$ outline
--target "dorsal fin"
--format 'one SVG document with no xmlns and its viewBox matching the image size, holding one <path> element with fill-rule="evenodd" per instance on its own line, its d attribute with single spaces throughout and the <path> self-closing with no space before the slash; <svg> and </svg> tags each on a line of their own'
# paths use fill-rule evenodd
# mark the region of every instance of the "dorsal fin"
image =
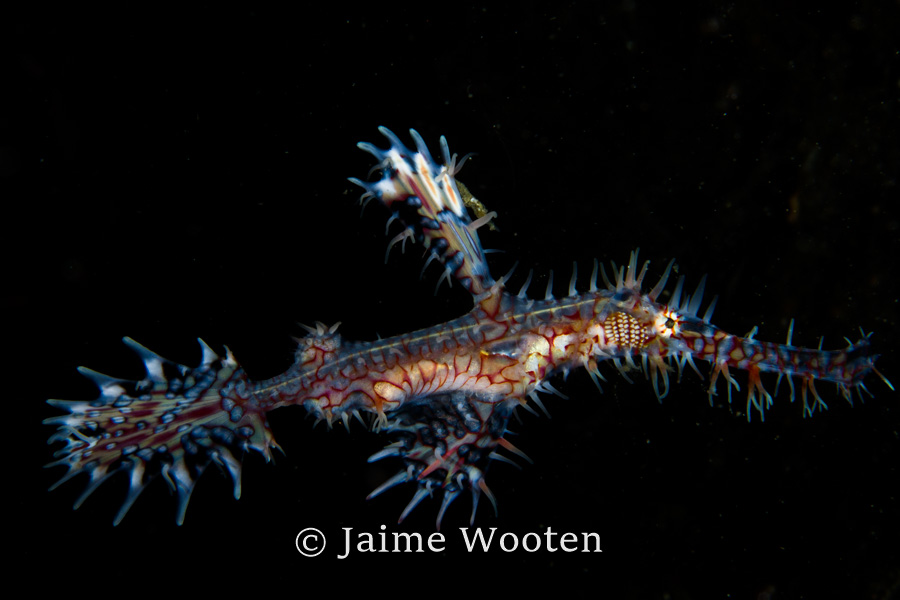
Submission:
<svg viewBox="0 0 900 600">
<path fill-rule="evenodd" d="M 415 216 L 406 217 L 401 213 L 398 217 L 417 240 L 422 242 L 431 257 L 435 257 L 446 267 L 438 283 L 453 276 L 476 298 L 494 285 L 477 232 L 478 228 L 490 222 L 496 213 L 490 212 L 473 221 L 468 213 L 454 177 L 463 163 L 457 164 L 456 155 L 451 156 L 445 137 L 441 137 L 442 165 L 435 163 L 422 138 L 414 129 L 409 132 L 416 144 L 416 151 L 409 150 L 388 128 L 380 127 L 379 131 L 392 143 L 388 149 L 382 150 L 369 143 L 361 142 L 357 147 L 371 154 L 379 161 L 377 166 L 382 172 L 382 178 L 375 182 L 364 182 L 355 178 L 348 179 L 365 190 L 362 201 L 375 196 L 393 211 L 404 206 L 415 209 Z M 404 239 L 410 234 L 400 234 Z"/>
</svg>

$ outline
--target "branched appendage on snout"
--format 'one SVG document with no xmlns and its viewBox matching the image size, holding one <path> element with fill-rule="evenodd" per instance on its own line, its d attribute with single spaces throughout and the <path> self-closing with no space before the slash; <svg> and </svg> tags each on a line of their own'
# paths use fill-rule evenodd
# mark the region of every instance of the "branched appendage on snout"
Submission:
<svg viewBox="0 0 900 600">
<path fill-rule="evenodd" d="M 815 381 L 834 382 L 845 399 L 852 405 L 852 390 L 856 390 L 861 399 L 863 392 L 872 396 L 862 381 L 870 372 L 875 373 L 893 391 L 893 385 L 873 366 L 877 356 L 872 353 L 867 333 L 855 343 L 848 341 L 847 348 L 829 351 L 796 347 L 791 344 L 793 321 L 789 328 L 785 344 L 755 340 L 756 327 L 745 337 L 729 334 L 704 321 L 688 318 L 677 326 L 675 336 L 693 356 L 713 363 L 709 391 L 711 404 L 717 379 L 720 375 L 726 379 L 729 403 L 733 387 L 737 392 L 741 388 L 730 372 L 730 367 L 748 371 L 747 414 L 749 421 L 754 407 L 764 420 L 765 410 L 771 407 L 781 379 L 786 375 L 792 403 L 795 397 L 794 376 L 799 377 L 805 416 L 812 416 L 817 409 L 824 410 L 828 407 L 815 388 Z M 760 375 L 765 372 L 778 375 L 775 390 L 771 395 L 764 386 Z"/>
<path fill-rule="evenodd" d="M 698 317 L 704 283 L 682 300 L 683 277 L 679 279 L 667 303 L 658 302 L 674 263 L 670 262 L 656 286 L 642 292 L 648 262 L 638 269 L 636 251 L 621 269 L 613 264 L 614 282 L 596 261 L 587 292 L 578 293 L 574 269 L 565 298 L 553 297 L 551 277 L 543 300 L 526 296 L 530 276 L 515 297 L 504 288 L 509 276 L 493 280 L 477 232 L 494 217 L 454 180 L 460 165 L 441 137 L 441 164 L 435 162 L 420 135 L 411 130 L 416 149 L 408 149 L 390 130 L 379 128 L 391 145 L 385 150 L 364 142 L 358 146 L 376 158 L 380 179 L 373 182 L 350 179 L 364 190 L 361 202 L 377 198 L 405 228 L 387 246 L 413 241 L 423 244 L 428 260 L 444 267 L 438 283 L 457 281 L 474 297 L 474 310 L 450 322 L 372 342 L 342 342 L 335 326 L 318 323 L 298 343 L 295 363 L 284 373 L 263 381 L 251 381 L 228 350 L 222 357 L 201 341 L 202 359 L 193 368 L 167 360 L 128 338 L 124 341 L 144 361 L 146 376 L 134 382 L 80 369 L 99 389 L 99 397 L 89 401 L 48 400 L 64 413 L 44 421 L 58 428 L 49 441 L 63 443 L 51 465 L 68 468 L 59 483 L 83 473 L 91 480 L 76 506 L 113 473 L 125 470 L 131 485 L 115 522 L 120 520 L 154 475 L 161 475 L 180 499 L 177 520 L 181 523 L 196 480 L 211 463 L 225 469 L 233 480 L 235 497 L 240 496 L 241 455 L 252 449 L 268 459 L 276 445 L 265 416 L 281 406 L 301 405 L 320 422 L 359 420 L 367 427 L 384 431 L 393 441 L 369 460 L 392 457 L 402 460 L 402 470 L 371 494 L 370 498 L 402 482 L 414 483 L 416 490 L 400 521 L 424 498 L 439 490 L 444 494 L 436 525 L 454 499 L 467 490 L 472 499 L 472 521 L 482 494 L 495 503 L 484 476 L 491 461 L 510 462 L 500 450 L 528 459 L 505 438 L 509 417 L 518 406 L 542 405 L 537 393 L 557 393 L 547 378 L 583 365 L 599 387 L 599 362 L 611 361 L 628 380 L 627 368 L 642 368 L 660 399 L 667 395 L 672 361 L 681 373 L 698 358 L 712 363 L 709 392 L 712 397 L 718 376 L 726 378 L 728 393 L 739 388 L 730 368 L 748 371 L 747 416 L 754 407 L 762 414 L 773 403 L 760 378 L 763 371 L 786 377 L 794 397 L 794 377 L 800 377 L 805 416 L 826 407 L 815 388 L 816 380 L 834 382 L 849 401 L 854 387 L 861 395 L 864 377 L 872 371 L 893 387 L 876 369 L 867 336 L 843 350 L 827 351 L 792 347 L 790 328 L 785 345 L 756 341 L 753 332 L 742 338 L 723 332 L 710 323 L 714 302 Z"/>
<path fill-rule="evenodd" d="M 683 277 L 678 283 L 668 304 L 657 303 L 656 299 L 664 288 L 671 264 L 657 285 L 647 293 L 641 293 L 641 283 L 647 266 L 637 276 L 636 257 L 633 253 L 627 269 L 618 269 L 614 285 L 603 275 L 608 288 L 595 303 L 595 318 L 586 330 L 586 345 L 580 352 L 582 363 L 599 387 L 598 361 L 611 360 L 627 380 L 627 368 L 639 369 L 635 361 L 639 356 L 642 369 L 652 383 L 658 399 L 662 399 L 668 392 L 670 364 L 673 360 L 678 369 L 679 380 L 686 363 L 699 374 L 694 360 L 705 360 L 712 364 L 709 389 L 710 404 L 720 375 L 726 380 L 729 404 L 733 387 L 737 391 L 741 388 L 729 369 L 733 368 L 748 371 L 747 414 L 749 420 L 755 408 L 764 419 L 765 410 L 771 407 L 774 397 L 763 386 L 761 372 L 778 374 L 778 383 L 786 375 L 792 402 L 795 392 L 793 376 L 799 377 L 805 416 L 812 416 L 817 408 L 824 411 L 827 407 L 814 386 L 817 380 L 836 383 L 843 396 L 852 403 L 852 390 L 869 393 L 862 381 L 869 372 L 876 373 L 892 391 L 894 386 L 873 366 L 877 356 L 872 354 L 867 335 L 855 343 L 849 342 L 845 349 L 828 351 L 791 346 L 792 325 L 789 329 L 786 344 L 779 344 L 754 340 L 755 328 L 745 338 L 722 331 L 710 323 L 715 298 L 702 316 L 698 318 L 704 284 L 702 280 L 694 294 L 681 300 Z M 663 391 L 659 386 L 660 376 L 663 382 Z"/>
</svg>

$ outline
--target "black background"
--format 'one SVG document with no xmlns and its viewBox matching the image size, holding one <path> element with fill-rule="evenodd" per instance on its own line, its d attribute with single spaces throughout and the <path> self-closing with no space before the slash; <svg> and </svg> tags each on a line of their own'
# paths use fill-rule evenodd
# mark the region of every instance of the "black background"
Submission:
<svg viewBox="0 0 900 600">
<path fill-rule="evenodd" d="M 827 385 L 818 386 L 831 410 L 808 420 L 783 392 L 764 423 L 747 423 L 740 398 L 708 407 L 704 381 L 689 372 L 661 406 L 643 379 L 631 386 L 611 370 L 602 396 L 583 372 L 553 383 L 572 399 L 544 399 L 553 419 L 524 414 L 514 442 L 536 461 L 520 471 L 499 463 L 488 475 L 501 512 L 482 506 L 476 524 L 503 532 L 597 531 L 603 554 L 465 553 L 457 529 L 468 521 L 469 500 L 458 500 L 443 523 L 448 549 L 441 555 L 378 554 L 334 560 L 340 527 L 432 532 L 438 501 L 425 501 L 400 528 L 394 522 L 412 490 L 401 488 L 367 503 L 365 495 L 394 472 L 395 465 L 364 462 L 385 440 L 362 429 L 313 430 L 302 409 L 284 409 L 270 418 L 285 455 L 267 467 L 257 455 L 245 459 L 243 499 L 232 501 L 228 480 L 212 472 L 198 484 L 183 527 L 174 526 L 175 505 L 161 482 L 148 489 L 118 528 L 110 525 L 126 487 L 125 477 L 103 485 L 77 513 L 69 509 L 83 482 L 44 491 L 64 470 L 41 471 L 50 458 L 47 397 L 88 400 L 97 393 L 75 366 L 139 379 L 142 365 L 118 340 L 125 334 L 179 363 L 199 362 L 198 335 L 217 347 L 226 342 L 253 379 L 270 377 L 289 367 L 298 322 L 339 322 L 347 340 L 393 335 L 459 316 L 471 303 L 459 286 L 433 294 L 438 268 L 417 280 L 422 261 L 415 248 L 384 263 L 386 211 L 373 204 L 359 218 L 358 191 L 344 178 L 365 176 L 373 161 L 353 146 L 361 139 L 385 146 L 375 127 L 418 130 L 435 151 L 443 133 L 456 153 L 476 152 L 459 177 L 498 216 L 499 231 L 482 233 L 496 277 L 518 260 L 513 289 L 535 268 L 534 295 L 541 296 L 551 268 L 562 293 L 574 260 L 586 274 L 594 257 L 623 263 L 637 246 L 656 276 L 672 256 L 691 286 L 708 272 L 708 289 L 720 296 L 714 323 L 739 335 L 759 324 L 759 338 L 781 341 L 794 317 L 794 343 L 839 347 L 861 327 L 873 332 L 883 374 L 898 382 L 898 85 L 897 4 L 861 2 L 835 9 L 776 11 L 721 2 L 665 11 L 637 1 L 605 4 L 434 5 L 418 10 L 331 5 L 275 12 L 237 5 L 40 15 L 14 20 L 2 133 L 6 340 L 6 494 L 15 528 L 12 579 L 33 569 L 64 574 L 32 581 L 41 588 L 152 583 L 232 591 L 245 582 L 261 593 L 293 592 L 324 581 L 345 592 L 482 594 L 556 582 L 565 593 L 636 598 L 896 597 L 900 585 L 898 396 L 874 376 L 866 381 L 876 397 L 852 408 Z M 318 559 L 304 559 L 293 549 L 294 535 L 310 525 L 332 536 L 332 546 Z"/>
</svg>

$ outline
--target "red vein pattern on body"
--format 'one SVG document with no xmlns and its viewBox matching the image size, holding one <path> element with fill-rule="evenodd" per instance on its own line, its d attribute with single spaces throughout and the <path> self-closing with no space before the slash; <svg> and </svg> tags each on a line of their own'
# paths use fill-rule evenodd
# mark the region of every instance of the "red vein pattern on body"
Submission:
<svg viewBox="0 0 900 600">
<path fill-rule="evenodd" d="M 867 335 L 843 349 L 830 351 L 792 347 L 790 330 L 785 344 L 756 341 L 755 330 L 743 338 L 724 332 L 710 322 L 715 300 L 700 317 L 704 280 L 692 295 L 684 294 L 684 278 L 679 278 L 667 303 L 659 301 L 674 266 L 670 262 L 653 288 L 644 291 L 648 262 L 639 267 L 636 251 L 625 266 L 612 265 L 613 279 L 596 261 L 585 291 L 579 293 L 574 271 L 564 298 L 551 295 L 552 279 L 543 300 L 527 297 L 528 281 L 516 295 L 506 289 L 507 278 L 492 279 L 477 232 L 497 215 L 460 190 L 455 177 L 465 160 L 450 154 L 446 140 L 441 137 L 441 164 L 435 162 L 420 135 L 410 130 L 416 149 L 408 149 L 389 129 L 380 129 L 391 145 L 385 150 L 364 142 L 358 146 L 375 157 L 382 176 L 375 182 L 351 181 L 364 189 L 361 202 L 379 201 L 405 226 L 388 247 L 411 240 L 425 246 L 428 263 L 436 261 L 444 267 L 438 282 L 457 280 L 473 297 L 474 309 L 457 319 L 422 330 L 372 342 L 347 342 L 337 332 L 337 326 L 315 325 L 299 342 L 294 364 L 284 373 L 269 380 L 251 381 L 227 349 L 223 359 L 202 341 L 202 364 L 192 368 L 170 362 L 128 338 L 124 340 L 144 361 L 148 375 L 140 381 L 121 380 L 82 368 L 101 390 L 95 401 L 47 401 L 66 412 L 45 422 L 59 427 L 49 442 L 64 442 L 53 464 L 69 468 L 57 485 L 83 472 L 91 478 L 76 507 L 109 476 L 124 470 L 130 478 L 129 492 L 114 521 L 118 524 L 150 480 L 161 475 L 178 496 L 177 522 L 181 524 L 196 480 L 211 462 L 224 467 L 233 478 L 235 498 L 240 496 L 241 454 L 252 449 L 269 459 L 276 444 L 265 417 L 271 410 L 298 404 L 330 426 L 338 421 L 349 427 L 351 418 L 387 435 L 393 441 L 368 460 L 399 459 L 402 469 L 368 497 L 407 482 L 416 490 L 400 517 L 401 522 L 426 496 L 442 491 L 437 527 L 454 500 L 466 491 L 472 496 L 472 522 L 482 494 L 497 506 L 484 476 L 491 460 L 511 461 L 500 450 L 528 459 L 506 439 L 508 419 L 518 407 L 542 406 L 539 393 L 558 393 L 548 380 L 555 375 L 584 367 L 599 388 L 603 379 L 598 366 L 607 361 L 627 378 L 630 370 L 643 370 L 660 400 L 669 392 L 670 374 L 706 360 L 713 366 L 709 386 L 710 403 L 720 377 L 725 379 L 729 401 L 739 386 L 731 370 L 748 371 L 746 414 L 764 416 L 774 397 L 764 386 L 761 373 L 774 373 L 787 380 L 793 402 L 797 377 L 805 417 L 827 408 L 814 383 L 833 382 L 847 400 L 866 391 L 863 381 L 871 372 L 892 386 L 877 370 Z"/>
</svg>

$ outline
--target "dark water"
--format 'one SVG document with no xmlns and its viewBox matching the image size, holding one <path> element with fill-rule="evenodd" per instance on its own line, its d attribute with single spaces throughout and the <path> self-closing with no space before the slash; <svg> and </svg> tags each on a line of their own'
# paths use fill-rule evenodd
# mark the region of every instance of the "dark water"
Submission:
<svg viewBox="0 0 900 600">
<path fill-rule="evenodd" d="M 897 8 L 874 5 L 776 14 L 722 4 L 680 11 L 627 3 L 604 7 L 526 4 L 514 9 L 453 5 L 412 12 L 328 7 L 284 13 L 210 9 L 165 14 L 71 15 L 18 21 L 3 171 L 7 202 L 7 376 L 15 386 L 6 398 L 13 434 L 7 487 L 23 527 L 13 540 L 26 566 L 79 565 L 118 586 L 138 573 L 151 578 L 182 563 L 213 588 L 256 577 L 268 592 L 301 593 L 314 581 L 330 581 L 343 590 L 391 588 L 401 593 L 480 593 L 482 577 L 513 591 L 541 580 L 575 595 L 646 598 L 896 597 L 898 589 L 898 398 L 875 377 L 866 382 L 876 397 L 851 408 L 827 384 L 819 387 L 831 410 L 810 420 L 783 393 L 764 424 L 745 421 L 740 393 L 730 408 L 722 395 L 710 409 L 702 380 L 690 371 L 661 407 L 643 379 L 630 386 L 610 369 L 603 396 L 581 372 L 554 384 L 572 399 L 545 399 L 553 419 L 524 415 L 514 442 L 536 461 L 519 472 L 501 463 L 488 474 L 501 513 L 481 505 L 477 525 L 503 533 L 598 532 L 603 553 L 467 552 L 457 530 L 468 522 L 468 500 L 459 501 L 445 518 L 446 548 L 442 554 L 375 553 L 335 559 L 341 528 L 431 533 L 438 501 L 426 501 L 399 529 L 395 524 L 408 489 L 365 502 L 365 495 L 393 473 L 392 466 L 364 463 L 385 441 L 363 431 L 312 431 L 301 410 L 272 415 L 275 434 L 288 454 L 267 467 L 255 456 L 246 461 L 243 500 L 234 503 L 226 479 L 210 472 L 196 490 L 184 527 L 174 527 L 174 504 L 160 483 L 148 490 L 118 529 L 109 525 L 125 489 L 124 480 L 106 484 L 75 514 L 68 507 L 81 490 L 77 481 L 49 495 L 44 490 L 60 473 L 39 470 L 48 459 L 45 397 L 91 398 L 95 391 L 74 370 L 79 363 L 113 375 L 140 377 L 140 365 L 117 340 L 126 334 L 178 362 L 198 362 L 197 336 L 230 347 L 253 378 L 271 377 L 289 365 L 298 322 L 338 322 L 349 340 L 391 335 L 456 317 L 471 306 L 460 286 L 432 295 L 437 268 L 418 281 L 419 250 L 383 262 L 385 214 L 373 204 L 361 218 L 347 176 L 363 177 L 372 164 L 353 144 L 362 139 L 382 144 L 375 127 L 416 128 L 434 148 L 443 133 L 456 153 L 476 152 L 459 177 L 498 216 L 499 231 L 482 234 L 496 276 L 520 260 L 513 289 L 533 267 L 540 296 L 551 268 L 562 293 L 574 260 L 586 274 L 594 257 L 623 263 L 637 246 L 657 276 L 673 256 L 691 286 L 708 272 L 707 290 L 720 296 L 714 323 L 739 335 L 759 324 L 759 338 L 780 341 L 795 318 L 794 343 L 834 347 L 871 330 L 883 373 L 897 383 L 898 109 Z M 318 526 L 335 544 L 316 560 L 300 557 L 293 546 L 297 531 Z"/>
</svg>

